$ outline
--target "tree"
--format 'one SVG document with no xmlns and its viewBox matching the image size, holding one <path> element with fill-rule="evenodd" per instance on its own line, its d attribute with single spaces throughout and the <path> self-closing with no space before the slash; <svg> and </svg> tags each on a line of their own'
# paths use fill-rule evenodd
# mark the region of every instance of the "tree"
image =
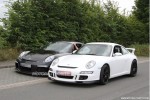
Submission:
<svg viewBox="0 0 150 100">
<path fill-rule="evenodd" d="M 135 43 L 147 43 L 147 39 L 148 35 L 146 31 L 145 25 L 136 19 L 135 16 L 131 17 L 128 17 L 124 15 L 119 14 L 118 7 L 110 0 L 107 2 L 103 8 L 97 1 L 93 0 L 72 0 L 74 1 L 68 0 L 16 0 L 10 4 L 8 15 L 10 17 L 3 19 L 4 26 L 6 30 L 6 34 L 4 39 L 10 43 L 12 47 L 20 47 L 23 49 L 36 49 L 41 47 L 49 42 L 65 40 L 74 41 L 88 42 L 95 41 L 110 42 L 114 42 L 122 44 L 126 46 Z"/>
<path fill-rule="evenodd" d="M 137 18 L 139 20 L 144 23 L 148 23 L 149 21 L 149 0 L 135 0 L 135 4 L 133 13 Z"/>
<path fill-rule="evenodd" d="M 143 34 L 144 39 L 143 37 L 144 40 L 145 38 L 144 43 L 148 43 L 149 41 L 149 0 L 135 0 L 135 5 L 133 13 L 133 15 L 142 23 L 144 24 L 140 27 L 144 27 L 143 26 L 146 28 L 142 31 L 144 31 L 146 32 L 142 34 L 141 37 Z"/>
<path fill-rule="evenodd" d="M 6 30 L 3 28 L 4 27 L 0 25 L 0 48 L 2 48 L 6 47 L 7 43 L 5 37 Z"/>
</svg>

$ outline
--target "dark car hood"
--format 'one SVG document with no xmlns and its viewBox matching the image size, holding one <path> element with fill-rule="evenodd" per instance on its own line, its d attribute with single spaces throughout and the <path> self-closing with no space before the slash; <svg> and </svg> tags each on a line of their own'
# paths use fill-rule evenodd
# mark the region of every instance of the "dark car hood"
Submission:
<svg viewBox="0 0 150 100">
<path fill-rule="evenodd" d="M 54 51 L 40 50 L 35 50 L 37 51 L 32 51 L 28 53 L 28 54 L 23 57 L 23 59 L 31 61 L 42 61 L 46 59 L 48 57 L 52 55 L 59 54 L 59 53 Z"/>
</svg>

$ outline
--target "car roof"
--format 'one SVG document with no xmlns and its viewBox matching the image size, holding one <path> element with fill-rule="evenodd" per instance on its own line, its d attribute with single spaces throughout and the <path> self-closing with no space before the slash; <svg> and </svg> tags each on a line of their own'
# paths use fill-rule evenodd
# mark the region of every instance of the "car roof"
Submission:
<svg viewBox="0 0 150 100">
<path fill-rule="evenodd" d="M 55 41 L 58 42 L 67 42 L 73 44 L 79 43 L 82 44 L 84 43 L 73 41 Z"/>
<path fill-rule="evenodd" d="M 100 44 L 111 45 L 112 46 L 119 45 L 119 44 L 107 42 L 91 42 L 89 43 L 85 43 L 88 44 Z"/>
</svg>

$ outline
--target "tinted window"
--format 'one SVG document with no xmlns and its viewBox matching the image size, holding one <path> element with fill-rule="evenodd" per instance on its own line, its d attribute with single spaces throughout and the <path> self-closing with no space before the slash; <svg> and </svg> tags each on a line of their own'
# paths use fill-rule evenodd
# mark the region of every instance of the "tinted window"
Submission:
<svg viewBox="0 0 150 100">
<path fill-rule="evenodd" d="M 122 46 L 122 51 L 123 55 L 130 53 L 123 47 Z"/>
<path fill-rule="evenodd" d="M 79 49 L 82 45 L 83 44 L 76 44 L 76 45 Z"/>
<path fill-rule="evenodd" d="M 65 53 L 70 52 L 68 53 L 73 52 L 70 50 L 74 47 L 73 46 L 71 43 L 63 42 L 57 42 L 49 45 L 45 48 L 43 49 L 45 50 L 54 51 L 62 53 Z"/>
<path fill-rule="evenodd" d="M 114 53 L 122 53 L 121 47 L 119 46 L 115 46 L 113 52 Z"/>
</svg>

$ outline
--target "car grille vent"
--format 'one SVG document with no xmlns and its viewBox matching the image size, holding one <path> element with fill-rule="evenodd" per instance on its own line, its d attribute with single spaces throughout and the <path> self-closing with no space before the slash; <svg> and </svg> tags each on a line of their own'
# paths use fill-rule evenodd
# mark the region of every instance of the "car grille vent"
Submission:
<svg viewBox="0 0 150 100">
<path fill-rule="evenodd" d="M 57 77 L 62 78 L 69 79 L 73 79 L 73 76 L 65 76 L 57 75 Z"/>
<path fill-rule="evenodd" d="M 35 62 L 37 61 L 25 59 L 22 59 L 22 61 L 29 62 Z"/>
<path fill-rule="evenodd" d="M 74 67 L 66 66 L 57 66 L 60 68 L 67 68 L 74 69 L 78 67 Z"/>
</svg>

